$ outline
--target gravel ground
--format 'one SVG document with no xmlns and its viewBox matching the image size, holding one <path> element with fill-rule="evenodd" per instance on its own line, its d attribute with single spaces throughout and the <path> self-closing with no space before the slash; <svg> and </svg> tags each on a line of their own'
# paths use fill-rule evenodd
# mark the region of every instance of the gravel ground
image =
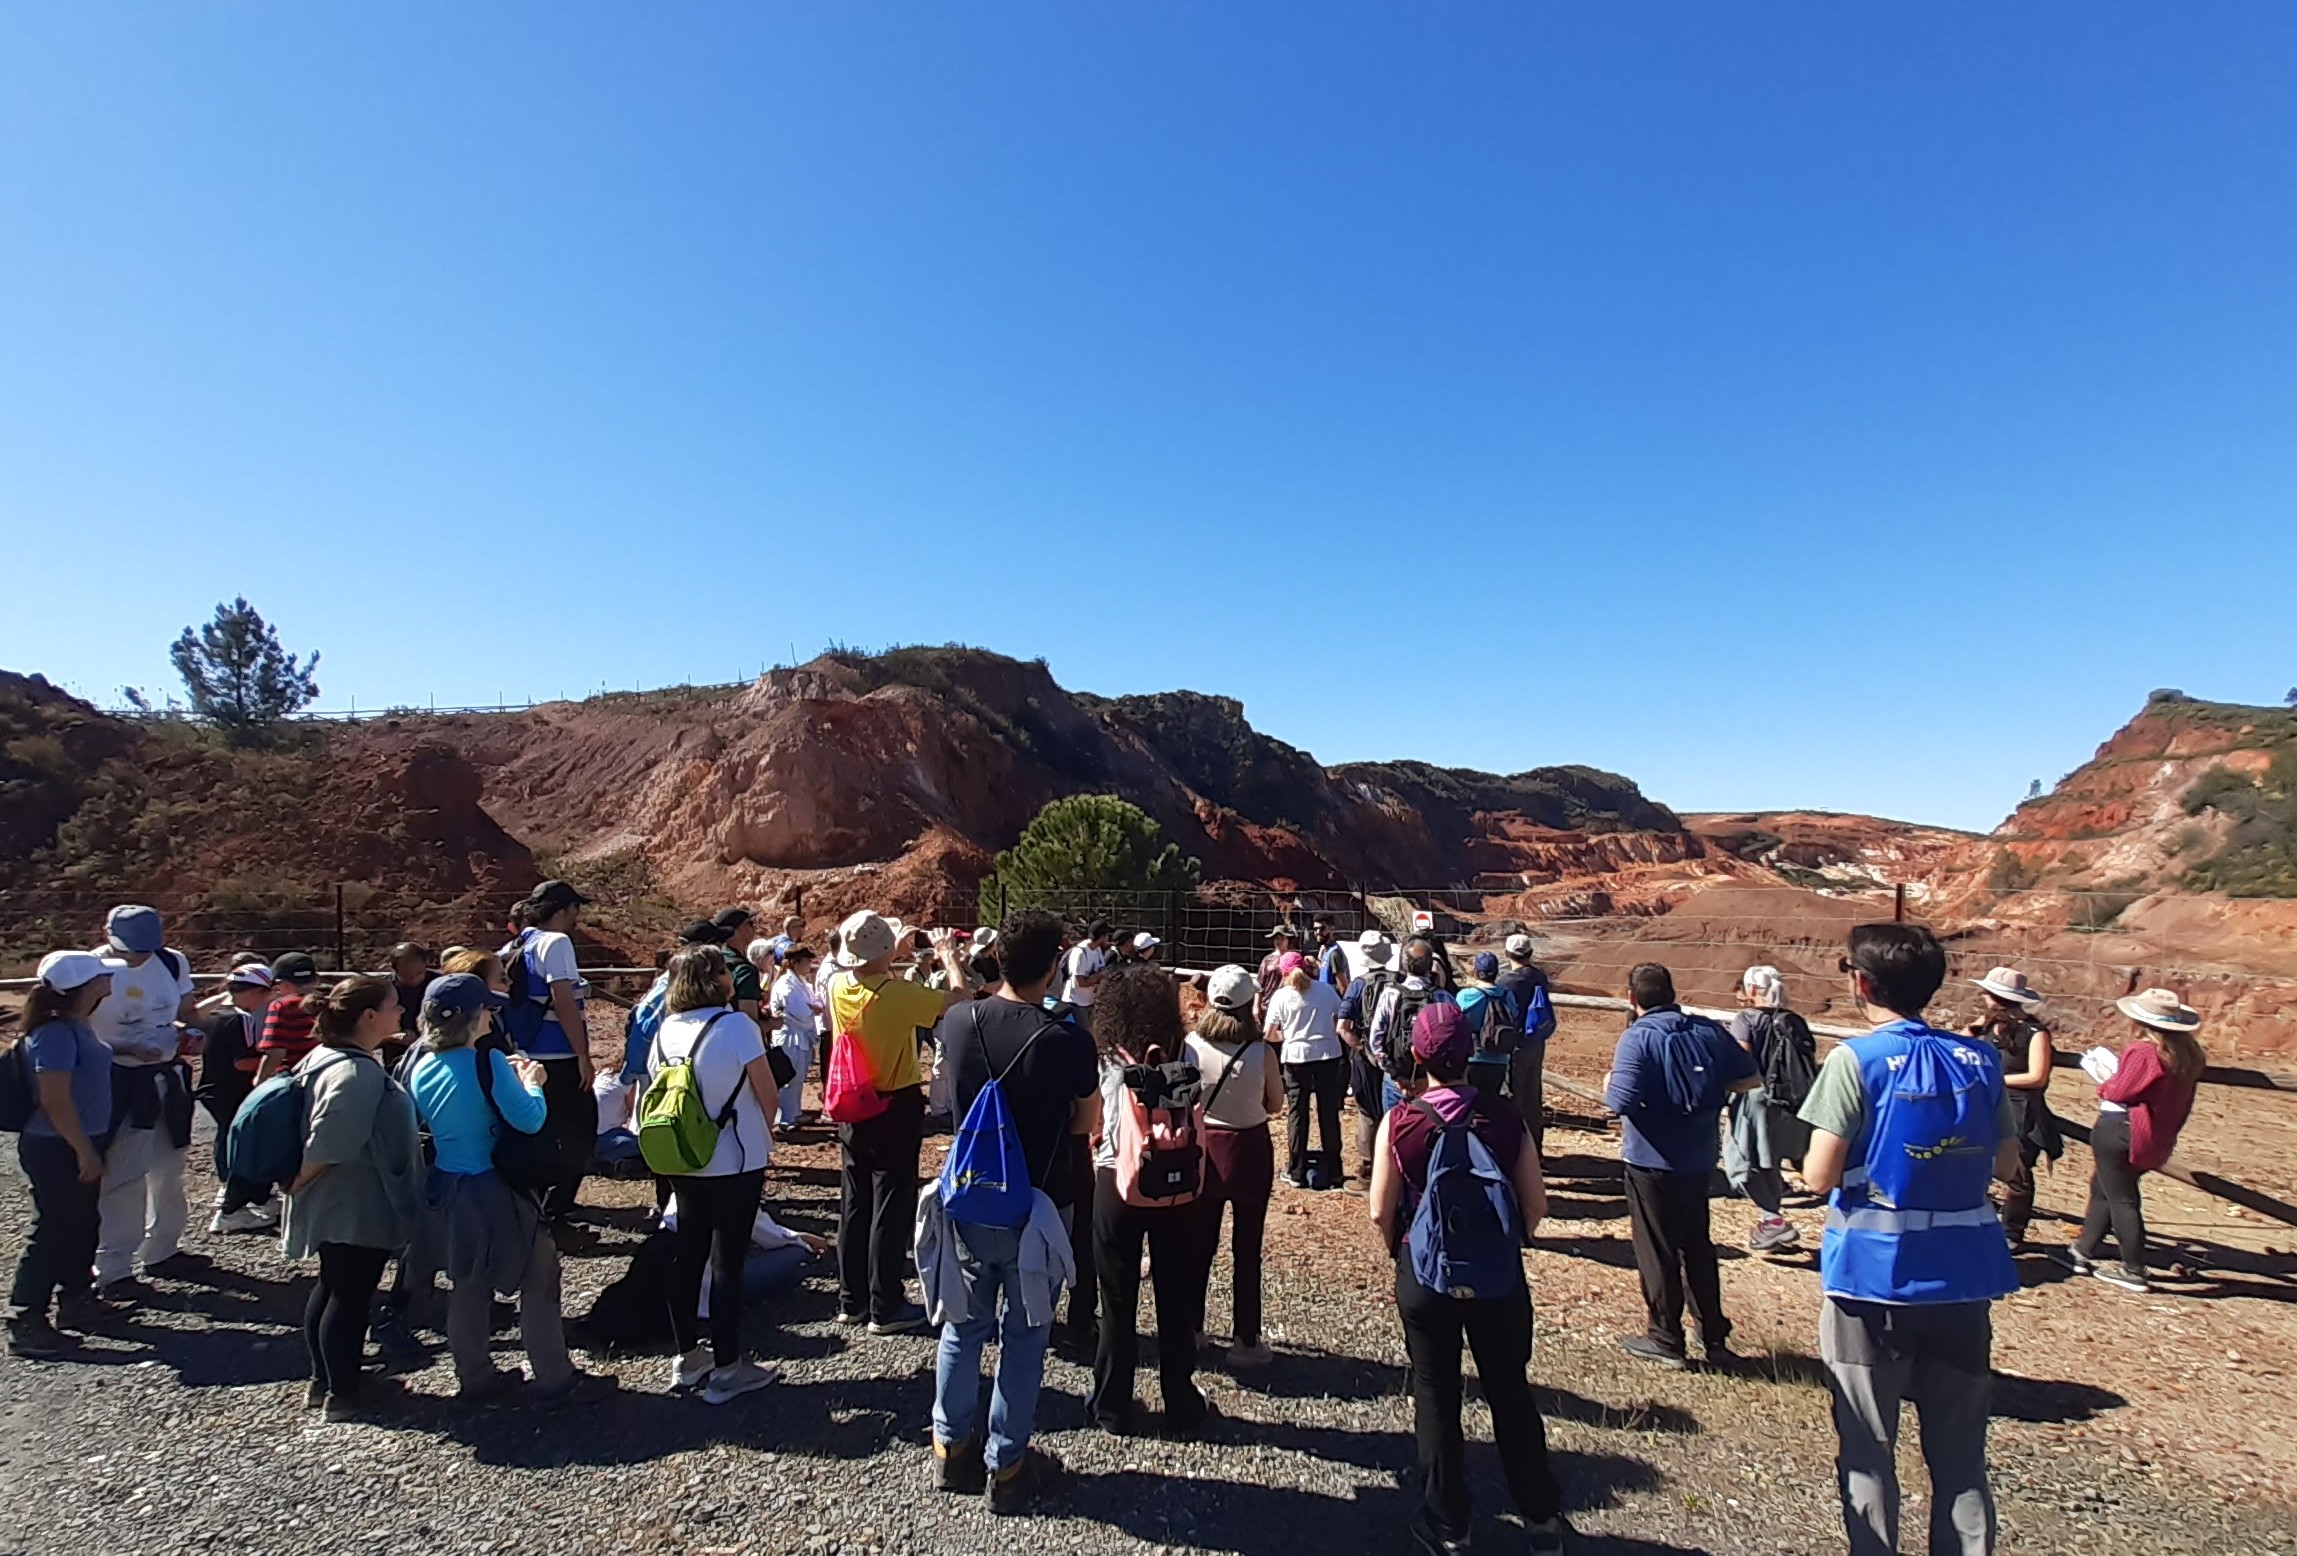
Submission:
<svg viewBox="0 0 2297 1556">
<path fill-rule="evenodd" d="M 196 1281 L 156 1281 L 148 1310 L 75 1361 L 35 1365 L 0 1357 L 0 1553 L 416 1551 L 975 1552 L 1024 1540 L 1037 1550 L 1303 1552 L 1404 1549 L 1412 1452 L 1401 1343 L 1358 1197 L 1280 1193 L 1266 1294 L 1276 1365 L 1245 1381 L 1211 1370 L 1205 1382 L 1227 1420 L 1210 1445 L 1109 1438 L 1084 1426 L 1088 1372 L 1056 1357 L 1048 1363 L 1040 1436 L 1074 1474 L 1029 1520 L 992 1521 L 978 1500 L 939 1497 L 925 1486 L 932 1344 L 923 1338 L 873 1338 L 836 1326 L 826 1269 L 750 1324 L 757 1350 L 787 1366 L 783 1385 L 720 1409 L 665 1395 L 657 1358 L 604 1363 L 624 1392 L 592 1408 L 556 1413 L 455 1408 L 443 1348 L 387 1425 L 323 1425 L 298 1408 L 305 1367 L 297 1324 L 304 1281 L 264 1238 L 191 1238 L 216 1263 Z M 1633 1285 L 1602 1137 L 1564 1132 L 1552 1139 L 1570 1220 L 1533 1257 L 1544 1306 L 1535 1369 L 1583 1553 L 1799 1553 L 1839 1549 L 1825 1399 L 1808 1357 L 1782 1349 L 1732 1374 L 1650 1372 L 1616 1351 L 1617 1311 L 1561 1298 L 1575 1279 Z M 2008 1550 L 2054 1552 L 2103 1545 L 2149 1552 L 2297 1553 L 2297 1519 L 2287 1507 L 2230 1505 L 2191 1476 L 2080 1436 L 2118 1397 L 2083 1385 L 2011 1378 L 2002 1390 L 1994 1453 Z M 597 1246 L 567 1260 L 570 1315 L 619 1271 L 651 1195 L 643 1184 L 593 1183 Z M 780 1156 L 768 1192 L 792 1226 L 828 1233 L 835 1214 L 834 1152 L 816 1139 Z M 1480 1549 L 1512 1548 L 1485 1416 L 1470 1403 Z M 0 1260 L 14 1261 L 26 1213 L 23 1183 L 0 1176 Z M 1922 1501 L 1909 1495 L 1908 1529 L 1921 1530 Z M 1922 1484 L 1909 1442 L 1909 1488 Z"/>
</svg>

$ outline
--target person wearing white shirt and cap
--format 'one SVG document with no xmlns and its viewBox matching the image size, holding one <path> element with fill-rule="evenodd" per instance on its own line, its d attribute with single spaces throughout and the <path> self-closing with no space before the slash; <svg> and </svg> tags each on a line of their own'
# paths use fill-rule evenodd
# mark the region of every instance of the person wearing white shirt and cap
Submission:
<svg viewBox="0 0 2297 1556">
<path fill-rule="evenodd" d="M 94 1034 L 113 1051 L 116 1112 L 121 1121 L 106 1157 L 94 1278 L 114 1298 L 133 1297 L 137 1272 L 167 1274 L 205 1261 L 180 1249 L 189 1214 L 183 1176 L 191 1129 L 192 1101 L 182 1024 L 196 1019 L 197 1000 L 186 956 L 165 947 L 162 915 L 146 905 L 122 905 L 106 916 L 106 944 L 96 950 L 113 979 L 112 993 L 90 1016 Z"/>
</svg>

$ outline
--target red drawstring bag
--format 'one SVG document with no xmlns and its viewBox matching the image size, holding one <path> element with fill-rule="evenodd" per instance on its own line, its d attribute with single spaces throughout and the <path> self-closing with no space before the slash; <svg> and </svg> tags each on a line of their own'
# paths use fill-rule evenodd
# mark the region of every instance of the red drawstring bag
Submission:
<svg viewBox="0 0 2297 1556">
<path fill-rule="evenodd" d="M 833 1047 L 824 1090 L 824 1112 L 832 1121 L 844 1124 L 860 1123 L 883 1114 L 890 1105 L 877 1086 L 858 1032 L 839 1032 Z"/>
</svg>

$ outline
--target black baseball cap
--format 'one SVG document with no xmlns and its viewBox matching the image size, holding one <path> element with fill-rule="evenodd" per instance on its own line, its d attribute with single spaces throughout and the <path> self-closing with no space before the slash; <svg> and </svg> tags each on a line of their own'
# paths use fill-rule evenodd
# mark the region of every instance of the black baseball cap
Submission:
<svg viewBox="0 0 2297 1556">
<path fill-rule="evenodd" d="M 272 959 L 271 968 L 276 983 L 307 985 L 318 981 L 319 974 L 315 961 L 310 955 L 300 952 L 289 952 Z"/>
<path fill-rule="evenodd" d="M 714 915 L 711 921 L 721 930 L 730 933 L 754 921 L 755 915 L 747 908 L 736 906 L 722 909 Z"/>
<path fill-rule="evenodd" d="M 527 901 L 530 914 L 537 917 L 548 917 L 567 908 L 588 905 L 591 900 L 570 883 L 564 880 L 553 879 L 541 882 L 530 892 Z"/>
<path fill-rule="evenodd" d="M 698 919 L 683 926 L 678 933 L 679 942 L 684 945 L 722 945 L 728 936 L 726 930 L 714 921 L 707 919 Z"/>
</svg>

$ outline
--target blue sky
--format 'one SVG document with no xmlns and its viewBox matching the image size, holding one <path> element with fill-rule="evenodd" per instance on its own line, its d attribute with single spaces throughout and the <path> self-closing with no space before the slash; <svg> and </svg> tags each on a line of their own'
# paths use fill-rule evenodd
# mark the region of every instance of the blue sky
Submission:
<svg viewBox="0 0 2297 1556">
<path fill-rule="evenodd" d="M 1048 661 L 1065 685 L 1109 693 L 1183 686 L 1240 696 L 1257 725 L 1331 760 L 1402 755 L 1502 769 L 1577 760 L 1623 771 L 1678 808 L 1824 806 L 1981 827 L 2079 762 L 2156 687 L 2272 702 L 2297 680 L 2297 11 L 2288 7 L 1156 4 L 745 4 L 20 6 L 0 17 L 0 519 L 15 572 L 0 658 L 108 702 L 122 683 L 167 688 L 166 642 L 242 590 L 300 647 L 322 648 L 323 705 L 489 701 L 742 674 L 825 645 L 962 640 Z"/>
</svg>

